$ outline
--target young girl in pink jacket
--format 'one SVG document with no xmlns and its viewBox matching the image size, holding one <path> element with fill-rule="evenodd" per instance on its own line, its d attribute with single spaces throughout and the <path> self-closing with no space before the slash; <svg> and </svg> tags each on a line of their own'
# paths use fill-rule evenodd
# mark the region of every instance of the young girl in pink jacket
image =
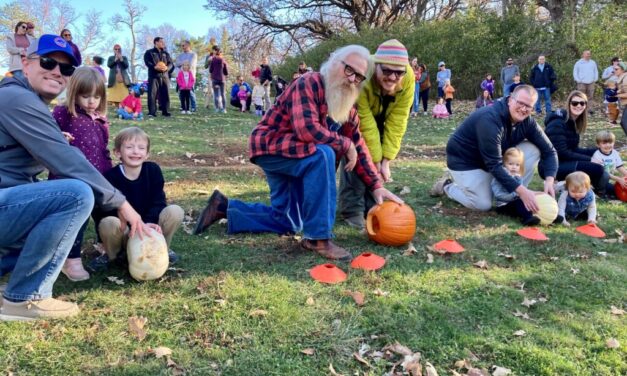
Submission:
<svg viewBox="0 0 627 376">
<path fill-rule="evenodd" d="M 186 62 L 182 64 L 182 68 L 179 72 L 177 78 L 177 83 L 179 87 L 181 103 L 181 113 L 186 114 L 191 114 L 190 107 L 191 90 L 193 90 L 195 79 L 192 72 L 190 70 L 190 64 Z"/>
</svg>

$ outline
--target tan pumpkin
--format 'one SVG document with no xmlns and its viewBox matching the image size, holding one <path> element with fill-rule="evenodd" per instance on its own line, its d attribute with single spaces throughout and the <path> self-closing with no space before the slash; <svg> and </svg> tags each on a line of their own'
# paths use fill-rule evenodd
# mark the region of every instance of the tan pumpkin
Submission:
<svg viewBox="0 0 627 376">
<path fill-rule="evenodd" d="M 145 234 L 141 240 L 137 234 L 127 240 L 127 254 L 129 266 L 129 271 L 132 277 L 138 281 L 142 281 L 158 279 L 165 273 L 168 268 L 169 263 L 168 254 L 168 247 L 163 235 L 150 228 L 150 238 Z"/>
<path fill-rule="evenodd" d="M 368 213 L 366 221 L 366 227 L 369 238 L 375 242 L 383 245 L 398 246 L 408 243 L 414 236 L 416 229 L 416 218 L 413 209 L 405 204 L 400 204 L 390 201 L 386 201 L 381 204 L 374 206 Z"/>
<path fill-rule="evenodd" d="M 548 225 L 552 224 L 557 217 L 558 213 L 558 206 L 556 200 L 551 196 L 545 193 L 542 193 L 535 196 L 539 209 L 534 215 L 541 219 L 541 225 Z"/>
</svg>

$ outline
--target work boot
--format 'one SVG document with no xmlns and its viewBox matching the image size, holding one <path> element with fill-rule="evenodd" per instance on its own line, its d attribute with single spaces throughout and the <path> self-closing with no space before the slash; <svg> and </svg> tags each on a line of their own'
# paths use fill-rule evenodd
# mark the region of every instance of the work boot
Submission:
<svg viewBox="0 0 627 376">
<path fill-rule="evenodd" d="M 198 219 L 196 227 L 194 231 L 194 235 L 200 234 L 207 228 L 219 219 L 226 218 L 226 211 L 228 207 L 228 198 L 217 190 L 214 190 L 208 201 L 207 205 Z"/>
<path fill-rule="evenodd" d="M 318 240 L 304 239 L 301 243 L 301 247 L 307 250 L 313 251 L 328 259 L 344 261 L 349 261 L 352 259 L 352 255 L 347 251 L 343 248 L 335 244 L 330 240 L 326 239 L 322 240 Z"/>
<path fill-rule="evenodd" d="M 40 300 L 32 300 L 20 302 L 12 302 L 4 298 L 2 308 L 0 308 L 0 320 L 9 321 L 28 321 L 40 319 L 58 319 L 71 317 L 77 315 L 80 311 L 78 307 L 75 303 L 62 301 L 52 298 L 48 298 Z"/>
<path fill-rule="evenodd" d="M 444 187 L 451 183 L 452 183 L 451 175 L 447 170 L 434 184 L 431 190 L 430 191 L 430 196 L 435 197 L 441 196 L 444 195 Z"/>
</svg>

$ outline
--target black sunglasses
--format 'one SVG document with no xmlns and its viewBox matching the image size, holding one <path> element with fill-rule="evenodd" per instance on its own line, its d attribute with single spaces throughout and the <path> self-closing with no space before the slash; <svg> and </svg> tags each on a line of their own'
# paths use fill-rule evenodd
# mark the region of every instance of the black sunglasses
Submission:
<svg viewBox="0 0 627 376">
<path fill-rule="evenodd" d="M 65 63 L 61 63 L 54 59 L 49 57 L 41 56 L 37 58 L 39 59 L 40 67 L 46 70 L 50 71 L 54 69 L 58 64 L 60 72 L 63 76 L 70 77 L 75 72 L 75 67 L 71 64 Z"/>
<path fill-rule="evenodd" d="M 73 35 L 71 34 L 63 34 L 62 37 L 70 37 Z"/>
<path fill-rule="evenodd" d="M 347 77 L 354 76 L 354 81 L 358 84 L 366 80 L 365 76 L 357 72 L 356 71 L 353 67 L 343 61 L 342 62 L 344 65 L 344 73 Z"/>
<path fill-rule="evenodd" d="M 28 28 L 27 25 L 21 25 L 20 28 L 23 29 L 27 29 Z"/>
<path fill-rule="evenodd" d="M 584 101 L 571 101 L 570 104 L 575 107 L 579 106 L 583 107 L 586 106 L 587 103 Z"/>
<path fill-rule="evenodd" d="M 394 75 L 397 77 L 395 78 L 402 78 L 407 72 L 406 70 L 400 71 L 401 70 L 396 70 L 380 67 L 382 74 L 387 77 Z"/>
</svg>

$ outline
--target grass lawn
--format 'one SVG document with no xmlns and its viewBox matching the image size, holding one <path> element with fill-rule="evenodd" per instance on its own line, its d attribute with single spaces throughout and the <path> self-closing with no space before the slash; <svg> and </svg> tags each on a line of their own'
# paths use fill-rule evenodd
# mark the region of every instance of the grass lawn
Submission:
<svg viewBox="0 0 627 376">
<path fill-rule="evenodd" d="M 225 225 L 215 225 L 202 236 L 192 236 L 182 230 L 175 235 L 173 247 L 183 259 L 159 281 L 136 283 L 123 267 L 115 266 L 83 283 L 71 283 L 62 274 L 55 285 L 55 295 L 79 303 L 82 311 L 76 320 L 27 323 L 0 322 L 0 374 L 21 375 L 314 375 L 380 375 L 403 371 L 401 352 L 421 352 L 422 364 L 431 363 L 440 375 L 466 374 L 468 368 L 458 368 L 460 359 L 485 372 L 495 366 L 507 368 L 517 375 L 627 375 L 627 319 L 616 310 L 627 309 L 627 255 L 624 244 L 585 237 L 564 226 L 543 228 L 551 241 L 536 244 L 517 236 L 518 222 L 492 213 L 473 213 L 446 199 L 430 198 L 427 191 L 445 167 L 444 148 L 448 136 L 468 110 L 458 102 L 459 113 L 451 120 L 411 119 L 399 159 L 393 164 L 391 190 L 398 193 L 406 186 L 412 191 L 403 197 L 416 211 L 418 227 L 413 243 L 417 252 L 404 256 L 405 247 L 385 247 L 370 243 L 364 235 L 338 222 L 335 228 L 338 242 L 356 255 L 369 250 L 387 258 L 385 267 L 377 272 L 352 271 L 347 264 L 339 264 L 350 276 L 340 285 L 323 285 L 310 279 L 308 269 L 326 260 L 299 249 L 297 239 L 272 235 L 225 235 Z M 199 113 L 145 121 L 139 124 L 152 136 L 152 159 L 161 164 L 166 175 L 168 199 L 184 208 L 194 220 L 216 186 L 231 198 L 269 202 L 268 189 L 261 170 L 247 161 L 247 137 L 257 118 L 233 111 L 219 115 L 202 108 Z M 627 203 L 600 201 L 598 222 L 610 240 L 619 237 L 614 230 L 627 231 Z M 430 255 L 427 246 L 446 238 L 456 238 L 466 249 L 464 253 L 448 256 Z M 142 341 L 129 328 L 129 317 L 147 317 Z M 607 126 L 602 118 L 594 118 L 584 141 L 591 146 L 595 132 Z M 84 257 L 93 257 L 93 230 L 88 231 Z M 359 306 L 345 291 L 363 292 L 365 303 Z M 111 136 L 130 123 L 112 119 Z M 161 349 L 168 347 L 172 355 L 157 358 Z M 485 259 L 488 268 L 478 268 L 472 264 Z M 619 128 L 614 131 L 622 146 L 625 140 Z M 613 338 L 621 344 L 617 349 L 606 344 Z M 108 280 L 111 276 L 121 279 L 122 285 Z M 537 177 L 533 184 L 537 189 L 541 184 Z"/>
</svg>

